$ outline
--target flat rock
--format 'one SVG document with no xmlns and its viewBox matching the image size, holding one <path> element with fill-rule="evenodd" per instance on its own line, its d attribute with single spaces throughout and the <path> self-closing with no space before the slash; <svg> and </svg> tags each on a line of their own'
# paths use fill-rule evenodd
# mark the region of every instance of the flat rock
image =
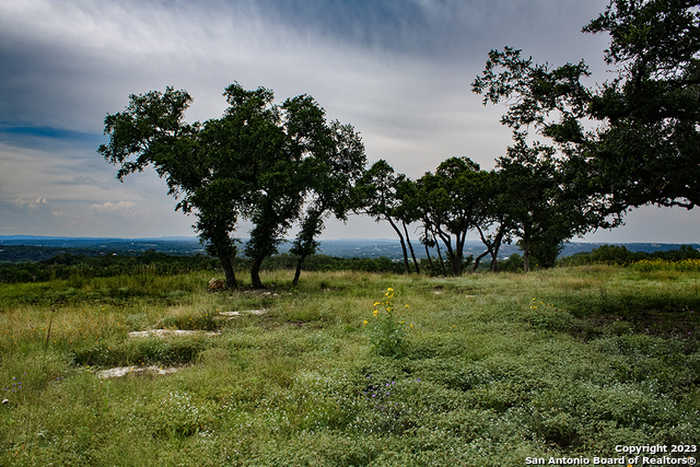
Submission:
<svg viewBox="0 0 700 467">
<path fill-rule="evenodd" d="M 262 315 L 268 312 L 264 309 L 252 309 L 250 310 L 241 310 L 241 313 L 247 313 L 257 315 Z"/>
<path fill-rule="evenodd" d="M 247 314 L 262 315 L 268 312 L 264 309 L 252 309 L 250 310 L 231 311 L 223 312 L 219 312 L 217 318 L 220 319 L 225 319 L 229 320 L 238 317 L 243 315 L 241 314 Z"/>
<path fill-rule="evenodd" d="M 224 317 L 236 317 L 241 315 L 241 312 L 239 311 L 227 311 L 225 312 L 219 312 L 219 316 L 220 315 Z"/>
<path fill-rule="evenodd" d="M 211 337 L 220 335 L 220 332 L 216 331 L 190 330 L 166 329 L 151 329 L 153 330 L 137 331 L 128 332 L 128 336 L 131 338 L 154 337 L 191 336 L 202 336 Z"/>
<path fill-rule="evenodd" d="M 122 377 L 130 374 L 139 375 L 149 374 L 158 375 L 162 375 L 171 374 L 176 372 L 181 368 L 174 367 L 162 368 L 155 366 L 142 367 L 134 366 L 128 366 L 126 367 L 117 367 L 99 371 L 97 373 L 97 377 L 101 379 L 106 379 Z"/>
</svg>

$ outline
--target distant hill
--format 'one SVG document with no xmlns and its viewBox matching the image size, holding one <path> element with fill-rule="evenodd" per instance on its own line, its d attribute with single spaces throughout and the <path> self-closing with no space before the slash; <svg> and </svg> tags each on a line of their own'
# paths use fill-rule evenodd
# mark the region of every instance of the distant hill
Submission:
<svg viewBox="0 0 700 467">
<path fill-rule="evenodd" d="M 0 262 L 40 261 L 62 254 L 97 256 L 114 254 L 121 255 L 137 255 L 149 250 L 174 255 L 184 255 L 205 254 L 204 248 L 196 238 L 185 237 L 137 238 L 132 239 L 99 237 L 62 237 L 24 236 L 0 236 Z M 348 258 L 352 257 L 367 258 L 386 257 L 399 260 L 403 255 L 398 240 L 384 239 L 348 239 L 344 240 L 322 240 L 320 253 L 332 256 Z M 650 252 L 679 249 L 680 244 L 650 243 L 618 243 L 633 252 Z M 560 256 L 568 256 L 578 253 L 591 251 L 605 243 L 586 243 L 574 242 L 565 244 Z M 465 246 L 465 255 L 477 255 L 485 250 L 481 242 L 468 242 Z M 505 258 L 515 253 L 520 253 L 519 247 L 512 245 L 503 245 L 500 256 Z M 425 251 L 417 241 L 414 245 L 416 256 L 421 258 L 425 257 Z M 284 242 L 280 248 L 280 253 L 288 252 L 291 242 Z M 695 249 L 700 249 L 700 244 L 691 244 Z"/>
</svg>

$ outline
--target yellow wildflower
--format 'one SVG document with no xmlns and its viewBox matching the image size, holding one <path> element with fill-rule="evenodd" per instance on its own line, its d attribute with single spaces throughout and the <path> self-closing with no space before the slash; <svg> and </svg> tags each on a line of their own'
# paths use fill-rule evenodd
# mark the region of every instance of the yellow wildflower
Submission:
<svg viewBox="0 0 700 467">
<path fill-rule="evenodd" d="M 409 325 L 412 330 L 414 328 L 414 324 L 413 323 L 409 323 L 411 324 Z"/>
<path fill-rule="evenodd" d="M 373 315 L 376 317 L 377 316 L 379 312 L 378 309 L 374 309 L 373 311 Z"/>
<path fill-rule="evenodd" d="M 408 309 L 409 309 L 409 305 L 407 304 L 405 304 L 405 308 Z"/>
<path fill-rule="evenodd" d="M 368 324 L 368 320 L 364 319 L 366 320 L 363 320 L 363 325 L 367 325 Z"/>
</svg>

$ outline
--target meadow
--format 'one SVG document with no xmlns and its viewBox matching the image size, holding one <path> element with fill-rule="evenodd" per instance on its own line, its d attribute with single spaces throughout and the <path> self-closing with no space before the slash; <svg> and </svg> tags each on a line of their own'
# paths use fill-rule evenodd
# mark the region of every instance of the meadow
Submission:
<svg viewBox="0 0 700 467">
<path fill-rule="evenodd" d="M 524 465 L 526 457 L 617 457 L 615 445 L 696 444 L 700 437 L 700 356 L 697 337 L 700 267 L 691 259 L 683 267 L 662 261 L 627 266 L 597 265 L 562 267 L 528 273 L 480 273 L 451 278 L 344 271 L 303 273 L 299 287 L 291 288 L 292 271 L 265 271 L 266 291 L 242 290 L 209 293 L 206 286 L 212 271 L 159 275 L 150 271 L 110 277 L 73 277 L 34 283 L 0 284 L 0 398 L 5 400 L 0 408 L 0 465 L 431 465 L 506 466 Z M 132 365 L 179 369 L 168 375 L 141 374 L 109 379 L 97 378 L 98 370 Z M 220 331 L 218 335 L 130 338 L 128 332 L 158 328 Z M 383 352 L 377 323 L 385 317 L 389 295 L 398 346 Z M 246 313 L 224 320 L 217 313 L 252 309 L 267 310 L 259 315 Z"/>
</svg>

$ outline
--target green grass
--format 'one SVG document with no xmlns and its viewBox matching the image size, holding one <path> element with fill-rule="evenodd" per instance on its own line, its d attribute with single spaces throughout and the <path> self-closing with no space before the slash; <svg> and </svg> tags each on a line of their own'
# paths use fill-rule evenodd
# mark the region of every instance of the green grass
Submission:
<svg viewBox="0 0 700 467">
<path fill-rule="evenodd" d="M 159 277 L 151 274 L 0 285 L 0 397 L 10 401 L 0 407 L 0 465 L 398 465 L 437 465 L 500 466 L 523 465 L 525 457 L 614 456 L 614 445 L 693 444 L 700 439 L 699 351 L 697 333 L 700 271 L 584 266 L 518 274 L 476 274 L 453 279 L 350 272 L 305 273 L 298 289 L 290 289 L 290 271 L 269 272 L 262 278 L 278 296 L 247 290 L 207 294 L 208 272 Z M 400 359 L 374 353 L 365 320 L 372 320 L 372 302 L 381 299 L 387 286 L 395 288 L 400 319 L 413 323 Z M 95 369 L 139 364 L 184 367 L 173 375 L 98 380 Z M 217 337 L 127 339 L 127 332 L 158 327 L 222 331 Z M 268 314 L 215 321 L 215 312 L 267 308 Z"/>
</svg>

